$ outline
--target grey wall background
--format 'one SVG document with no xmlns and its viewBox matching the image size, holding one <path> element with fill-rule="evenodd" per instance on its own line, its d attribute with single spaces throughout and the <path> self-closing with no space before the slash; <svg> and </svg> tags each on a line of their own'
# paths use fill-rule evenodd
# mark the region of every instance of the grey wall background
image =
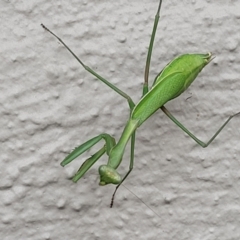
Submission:
<svg viewBox="0 0 240 240">
<path fill-rule="evenodd" d="M 92 137 L 104 132 L 114 135 L 118 139 L 128 117 L 128 110 L 126 101 L 85 71 L 67 51 L 49 34 L 39 26 L 43 23 L 64 39 L 78 56 L 96 71 L 133 97 L 136 102 L 140 96 L 147 50 L 158 1 L 99 1 L 91 0 L 49 1 L 43 0 L 23 1 L 1 0 L 0 5 L 0 62 L 0 125 L 1 129 L 0 140 L 0 235 L 2 240 L 25 239 L 152 239 L 240 239 L 240 233 L 240 141 L 240 118 L 235 118 L 214 142 L 204 150 L 179 129 L 160 111 L 153 116 L 138 130 L 137 135 L 134 170 L 116 195 L 114 208 L 110 210 L 109 205 L 114 186 L 98 187 L 98 166 L 107 161 L 106 157 L 94 166 L 82 180 L 75 184 L 69 180 L 87 156 L 94 153 L 94 149 L 65 168 L 60 167 L 59 163 L 72 149 Z M 164 0 L 162 8 L 160 22 L 153 53 L 150 80 L 176 55 L 188 52 L 213 52 L 216 57 L 204 70 L 186 93 L 166 105 L 178 119 L 203 140 L 209 139 L 228 116 L 240 110 L 240 2 L 236 0 L 203 1 L 197 0 L 188 1 Z M 127 149 L 120 170 L 122 174 L 127 171 L 129 162 L 129 149 Z"/>
</svg>

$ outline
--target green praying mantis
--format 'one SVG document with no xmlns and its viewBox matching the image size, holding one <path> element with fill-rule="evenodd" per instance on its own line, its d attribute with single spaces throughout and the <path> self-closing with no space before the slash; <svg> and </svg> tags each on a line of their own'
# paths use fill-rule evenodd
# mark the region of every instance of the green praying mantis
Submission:
<svg viewBox="0 0 240 240">
<path fill-rule="evenodd" d="M 232 118 L 240 113 L 240 112 L 230 116 L 211 138 L 206 143 L 200 140 L 178 121 L 167 109 L 164 104 L 177 97 L 186 90 L 195 79 L 201 71 L 213 58 L 211 53 L 197 54 L 184 54 L 177 57 L 167 64 L 164 68 L 156 77 L 151 88 L 149 90 L 148 83 L 149 71 L 153 46 L 156 31 L 160 16 L 160 11 L 163 0 L 160 0 L 155 18 L 146 61 L 142 97 L 136 105 L 132 100 L 131 97 L 108 81 L 82 62 L 68 46 L 54 33 L 42 24 L 42 27 L 59 40 L 69 52 L 73 55 L 83 68 L 127 100 L 130 111 L 130 115 L 120 138 L 117 143 L 113 137 L 105 132 L 91 139 L 74 149 L 61 163 L 62 166 L 65 166 L 103 139 L 106 143 L 93 155 L 84 161 L 72 179 L 75 182 L 82 178 L 86 172 L 90 169 L 95 162 L 106 153 L 108 157 L 108 161 L 106 165 L 100 165 L 99 170 L 100 180 L 99 185 L 103 186 L 109 184 L 113 184 L 117 185 L 113 194 L 110 207 L 113 207 L 114 198 L 118 188 L 128 176 L 133 169 L 134 161 L 134 154 L 136 130 L 152 115 L 160 108 L 171 120 L 203 148 L 207 147 L 217 136 Z M 123 178 L 117 170 L 122 161 L 126 145 L 131 138 L 131 149 L 129 169 Z"/>
</svg>

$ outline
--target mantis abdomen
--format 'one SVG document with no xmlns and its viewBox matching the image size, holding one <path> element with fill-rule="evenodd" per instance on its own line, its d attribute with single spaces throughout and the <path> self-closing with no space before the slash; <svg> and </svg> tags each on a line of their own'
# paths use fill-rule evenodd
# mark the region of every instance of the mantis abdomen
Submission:
<svg viewBox="0 0 240 240">
<path fill-rule="evenodd" d="M 168 64 L 156 78 L 153 85 L 152 89 L 144 96 L 134 108 L 131 115 L 131 119 L 138 120 L 138 127 L 152 115 L 156 111 L 167 102 L 175 98 L 185 91 L 190 85 L 194 80 L 202 69 L 211 61 L 211 52 L 206 54 L 185 54 L 178 57 Z"/>
</svg>

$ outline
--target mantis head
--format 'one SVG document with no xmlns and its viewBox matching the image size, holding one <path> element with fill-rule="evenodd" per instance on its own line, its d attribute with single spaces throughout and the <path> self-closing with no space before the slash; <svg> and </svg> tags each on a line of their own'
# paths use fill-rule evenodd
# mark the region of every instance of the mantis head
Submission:
<svg viewBox="0 0 240 240">
<path fill-rule="evenodd" d="M 106 165 L 101 165 L 99 168 L 100 180 L 99 185 L 103 186 L 111 183 L 112 184 L 118 184 L 120 183 L 122 179 L 120 175 L 115 169 L 110 166 Z"/>
</svg>

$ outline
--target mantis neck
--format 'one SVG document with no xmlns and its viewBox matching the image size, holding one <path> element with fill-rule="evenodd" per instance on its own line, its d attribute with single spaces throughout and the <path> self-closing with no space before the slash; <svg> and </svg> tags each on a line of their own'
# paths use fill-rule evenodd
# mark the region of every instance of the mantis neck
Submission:
<svg viewBox="0 0 240 240">
<path fill-rule="evenodd" d="M 126 146 L 131 136 L 138 126 L 138 120 L 134 119 L 136 120 L 130 118 L 126 125 L 120 138 L 118 142 L 112 149 L 110 152 L 109 157 L 108 164 L 106 165 L 110 166 L 115 169 L 118 167 L 122 160 L 123 154 Z"/>
</svg>

